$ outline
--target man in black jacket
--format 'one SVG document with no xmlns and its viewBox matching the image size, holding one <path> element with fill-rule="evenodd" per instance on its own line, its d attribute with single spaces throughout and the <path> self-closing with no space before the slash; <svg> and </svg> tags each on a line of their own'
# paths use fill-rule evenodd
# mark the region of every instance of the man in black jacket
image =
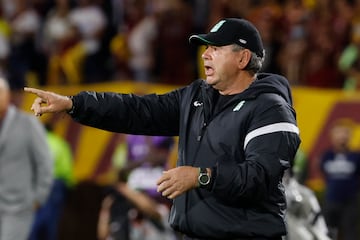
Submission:
<svg viewBox="0 0 360 240">
<path fill-rule="evenodd" d="M 179 136 L 178 157 L 177 167 L 166 171 L 158 181 L 158 191 L 173 201 L 169 222 L 174 229 L 184 234 L 184 239 L 250 239 L 254 240 L 267 239 L 281 239 L 286 233 L 285 214 L 286 204 L 282 178 L 285 169 L 289 168 L 300 143 L 299 132 L 296 122 L 296 115 L 292 105 L 291 91 L 287 80 L 280 75 L 258 73 L 261 68 L 265 55 L 261 38 L 257 29 L 247 20 L 230 18 L 221 20 L 206 34 L 194 35 L 189 38 L 191 43 L 208 46 L 201 56 L 204 62 L 206 79 L 195 81 L 189 85 L 162 95 L 151 94 L 143 96 L 111 93 L 83 92 L 71 97 L 27 87 L 25 91 L 38 95 L 32 106 L 34 113 L 39 116 L 44 113 L 67 111 L 74 120 L 86 125 L 110 131 L 135 134 L 154 135 Z"/>
</svg>

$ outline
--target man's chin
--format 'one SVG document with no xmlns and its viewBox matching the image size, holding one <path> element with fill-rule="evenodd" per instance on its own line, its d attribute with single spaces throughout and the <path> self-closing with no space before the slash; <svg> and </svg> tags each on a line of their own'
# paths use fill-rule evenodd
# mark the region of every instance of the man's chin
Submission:
<svg viewBox="0 0 360 240">
<path fill-rule="evenodd" d="M 208 77 L 206 77 L 205 80 L 206 83 L 213 86 L 214 84 L 214 80 L 212 78 Z"/>
<path fill-rule="evenodd" d="M 217 87 L 217 86 L 216 82 L 212 81 L 205 80 L 206 83 L 214 88 L 214 89 L 219 90 Z"/>
</svg>

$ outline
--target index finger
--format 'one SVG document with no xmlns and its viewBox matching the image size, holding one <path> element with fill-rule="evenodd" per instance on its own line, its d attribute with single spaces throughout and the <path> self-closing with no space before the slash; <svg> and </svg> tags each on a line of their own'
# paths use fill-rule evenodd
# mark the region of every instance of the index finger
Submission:
<svg viewBox="0 0 360 240">
<path fill-rule="evenodd" d="M 40 97 L 42 98 L 45 97 L 46 91 L 34 88 L 24 87 L 24 91 L 27 92 L 35 94 Z"/>
</svg>

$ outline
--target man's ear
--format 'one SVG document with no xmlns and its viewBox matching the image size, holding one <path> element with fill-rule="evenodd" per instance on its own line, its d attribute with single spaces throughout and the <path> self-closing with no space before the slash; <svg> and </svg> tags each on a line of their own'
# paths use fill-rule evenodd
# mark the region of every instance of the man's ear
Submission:
<svg viewBox="0 0 360 240">
<path fill-rule="evenodd" d="M 251 54 L 250 50 L 246 49 L 242 50 L 239 54 L 240 54 L 239 59 L 239 63 L 238 61 L 239 67 L 239 68 L 244 69 L 248 64 L 251 58 Z"/>
</svg>

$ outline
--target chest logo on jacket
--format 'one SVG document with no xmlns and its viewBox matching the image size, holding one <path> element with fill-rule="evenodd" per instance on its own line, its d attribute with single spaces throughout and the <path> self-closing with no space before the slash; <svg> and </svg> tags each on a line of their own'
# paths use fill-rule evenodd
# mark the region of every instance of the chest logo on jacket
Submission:
<svg viewBox="0 0 360 240">
<path fill-rule="evenodd" d="M 203 103 L 199 101 L 196 101 L 193 103 L 194 107 L 199 107 L 203 105 Z"/>
<path fill-rule="evenodd" d="M 234 111 L 239 111 L 245 103 L 245 101 L 244 100 L 240 101 L 234 108 L 233 111 L 236 112 Z"/>
</svg>

